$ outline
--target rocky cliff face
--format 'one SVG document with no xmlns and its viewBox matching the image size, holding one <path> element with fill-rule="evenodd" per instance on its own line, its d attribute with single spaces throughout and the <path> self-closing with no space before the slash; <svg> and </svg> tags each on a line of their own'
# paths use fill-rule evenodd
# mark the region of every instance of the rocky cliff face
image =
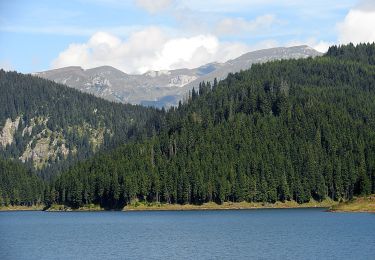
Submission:
<svg viewBox="0 0 375 260">
<path fill-rule="evenodd" d="M 322 54 L 307 46 L 297 46 L 288 48 L 276 48 L 268 49 L 247 53 L 233 60 L 228 61 L 224 63 L 212 63 L 193 69 L 182 69 L 167 71 L 151 71 L 141 75 L 130 75 L 109 66 L 99 67 L 85 70 L 80 67 L 69 67 L 37 73 L 35 75 L 81 90 L 112 101 L 127 103 L 157 106 L 167 106 L 176 105 L 194 86 L 197 87 L 201 81 L 213 81 L 214 78 L 223 79 L 230 73 L 238 72 L 250 68 L 252 64 L 282 59 L 315 57 Z"/>
<path fill-rule="evenodd" d="M 5 147 L 12 144 L 14 140 L 14 135 L 15 133 L 18 129 L 20 121 L 20 117 L 17 117 L 13 122 L 11 118 L 6 119 L 5 124 L 1 131 L 0 132 L 0 146 Z"/>
<path fill-rule="evenodd" d="M 53 161 L 65 158 L 71 153 L 73 154 L 77 152 L 76 147 L 69 144 L 67 139 L 62 131 L 52 131 L 47 127 L 48 117 L 39 117 L 31 118 L 29 125 L 22 121 L 22 114 L 14 120 L 7 118 L 3 127 L 0 126 L 0 147 L 5 148 L 11 145 L 15 145 L 19 149 L 20 156 L 17 158 L 23 162 L 31 161 L 35 168 L 40 169 L 47 165 L 49 161 Z M 76 134 L 79 136 L 87 136 L 88 143 L 94 151 L 100 148 L 104 141 L 104 134 L 106 133 L 111 134 L 111 132 L 104 127 L 96 128 L 87 123 L 79 126 L 72 126 L 67 129 L 66 132 Z M 16 144 L 16 135 L 18 134 L 21 140 L 25 145 Z"/>
</svg>

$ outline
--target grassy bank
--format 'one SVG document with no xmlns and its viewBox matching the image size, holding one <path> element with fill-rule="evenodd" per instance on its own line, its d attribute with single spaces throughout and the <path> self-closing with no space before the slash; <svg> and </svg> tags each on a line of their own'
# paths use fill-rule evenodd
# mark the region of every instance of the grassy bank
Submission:
<svg viewBox="0 0 375 260">
<path fill-rule="evenodd" d="M 213 202 L 207 203 L 200 205 L 193 205 L 189 204 L 185 205 L 175 204 L 149 203 L 136 202 L 131 204 L 124 207 L 123 211 L 142 211 L 163 210 L 167 211 L 200 210 L 228 210 L 249 209 L 278 208 L 309 208 L 320 207 L 329 208 L 338 203 L 331 200 L 325 200 L 321 202 L 313 201 L 299 205 L 296 201 L 277 202 L 273 204 L 269 203 L 235 202 L 237 203 L 229 202 L 225 202 L 222 204 L 217 204 Z"/>
<path fill-rule="evenodd" d="M 42 204 L 38 205 L 28 206 L 19 206 L 21 205 L 15 206 L 10 205 L 8 206 L 2 206 L 0 207 L 0 211 L 38 211 L 43 210 L 45 206 Z"/>
<path fill-rule="evenodd" d="M 100 207 L 100 205 L 92 204 L 85 205 L 81 207 L 77 208 L 72 208 L 68 206 L 65 205 L 53 204 L 45 211 L 53 212 L 66 211 L 102 211 L 106 209 Z"/>
<path fill-rule="evenodd" d="M 336 205 L 332 206 L 331 211 L 336 212 L 371 212 L 375 213 L 375 194 L 370 196 L 364 197 L 358 197 L 346 202 L 343 202 Z"/>
<path fill-rule="evenodd" d="M 153 210 L 168 211 L 205 210 L 228 210 L 251 209 L 264 209 L 268 208 L 272 209 L 303 208 L 313 208 L 317 207 L 326 208 L 334 208 L 338 203 L 328 199 L 321 202 L 311 200 L 309 203 L 299 204 L 294 201 L 278 202 L 274 203 L 238 202 L 226 202 L 219 204 L 212 202 L 199 205 L 185 204 L 187 205 L 158 203 L 136 202 L 130 204 L 124 207 L 122 211 L 155 211 Z M 77 208 L 72 208 L 65 205 L 54 204 L 45 210 L 50 212 L 73 211 L 102 211 L 106 210 L 98 205 L 92 204 L 87 205 Z M 45 206 L 43 205 L 29 207 L 23 206 L 18 206 L 0 207 L 0 211 L 25 210 L 43 210 Z"/>
</svg>

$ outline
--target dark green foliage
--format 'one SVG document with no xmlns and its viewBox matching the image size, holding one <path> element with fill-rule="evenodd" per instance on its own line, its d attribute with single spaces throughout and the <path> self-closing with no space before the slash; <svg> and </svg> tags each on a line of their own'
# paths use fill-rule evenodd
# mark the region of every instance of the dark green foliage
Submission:
<svg viewBox="0 0 375 260">
<path fill-rule="evenodd" d="M 0 146 L 0 156 L 7 158 L 19 158 L 25 150 L 28 143 L 37 135 L 46 129 L 55 132 L 61 133 L 66 141 L 66 146 L 71 150 L 77 150 L 66 158 L 61 154 L 55 159 L 49 162 L 49 165 L 41 170 L 41 175 L 48 179 L 52 175 L 77 161 L 91 157 L 97 149 L 90 144 L 90 130 L 105 129 L 104 142 L 99 148 L 103 150 L 113 148 L 130 140 L 142 139 L 160 131 L 163 122 L 164 112 L 155 109 L 134 105 L 129 105 L 110 102 L 47 80 L 29 75 L 24 75 L 14 72 L 6 72 L 0 69 L 0 129 L 8 117 L 14 121 L 17 117 L 21 117 L 21 122 L 15 135 L 15 142 L 5 148 Z M 31 121 L 37 118 L 49 118 L 45 125 L 40 123 L 35 125 L 30 136 L 23 133 L 24 128 L 31 125 Z M 35 147 L 36 141 L 31 142 L 31 148 Z"/>
<path fill-rule="evenodd" d="M 31 206 L 32 205 L 44 203 L 44 190 L 48 189 L 44 182 L 31 171 L 26 169 L 25 165 L 18 162 L 14 162 L 9 160 L 4 160 L 0 159 L 0 206 L 19 205 Z"/>
<path fill-rule="evenodd" d="M 74 206 L 94 202 L 110 208 L 120 207 L 134 199 L 172 203 L 193 203 L 198 204 L 209 201 L 244 201 L 274 202 L 295 199 L 299 204 L 314 199 L 320 201 L 328 197 L 337 200 L 350 198 L 354 195 L 375 192 L 374 180 L 375 164 L 375 70 L 371 56 L 375 48 L 373 44 L 369 45 L 332 47 L 326 56 L 313 59 L 280 61 L 254 66 L 250 70 L 228 75 L 227 79 L 215 84 L 212 90 L 209 84 L 200 84 L 198 92 L 193 89 L 190 101 L 169 110 L 161 132 L 150 139 L 125 145 L 109 153 L 99 155 L 90 160 L 78 164 L 57 178 L 53 185 L 59 195 L 58 202 Z"/>
<path fill-rule="evenodd" d="M 369 64 L 371 65 L 375 65 L 375 53 L 374 44 L 366 43 L 362 43 L 355 46 L 351 43 L 347 45 L 337 46 L 331 46 L 327 52 L 327 56 L 335 57 L 336 58 L 354 61 L 356 61 Z"/>
<path fill-rule="evenodd" d="M 0 202 L 19 204 L 43 201 L 47 204 L 59 203 L 77 207 L 84 204 L 96 203 L 108 208 L 120 208 L 133 200 L 138 200 L 185 204 L 189 203 L 200 204 L 206 202 L 244 201 L 269 202 L 292 200 L 302 203 L 313 199 L 320 201 L 328 197 L 337 200 L 375 192 L 375 67 L 371 57 L 375 48 L 374 44 L 368 45 L 332 47 L 324 57 L 312 59 L 279 61 L 253 66 L 250 70 L 228 75 L 227 79 L 213 84 L 201 83 L 197 92 L 194 88 L 189 100 L 168 112 L 144 109 L 137 106 L 126 106 L 106 102 L 88 95 L 78 94 L 85 100 L 70 99 L 73 113 L 49 104 L 62 116 L 48 110 L 44 114 L 57 119 L 48 127 L 64 130 L 71 124 L 81 124 L 89 122 L 93 125 L 104 124 L 116 134 L 104 136 L 106 148 L 129 142 L 111 151 L 101 151 L 92 157 L 93 152 L 87 148 L 81 150 L 76 159 L 91 158 L 80 162 L 53 179 L 48 188 L 38 184 L 32 188 L 35 196 L 28 195 L 28 200 L 19 195 L 31 182 L 42 183 L 18 164 L 6 161 L 2 165 L 8 165 L 0 183 L 1 193 Z M 30 104 L 34 110 L 18 105 L 7 104 L 1 120 L 23 114 L 25 122 L 34 115 L 32 111 L 42 111 L 46 97 L 42 97 L 35 105 Z M 69 92 L 73 97 L 79 93 L 61 86 L 51 87 L 57 93 L 59 87 L 68 93 L 51 95 L 60 98 L 54 103 L 60 103 Z M 15 156 L 22 147 L 22 137 L 18 133 L 15 137 L 18 141 L 6 151 Z M 71 144 L 81 143 L 81 147 L 88 147 L 87 140 L 73 134 L 67 136 Z M 2 76 L 15 76 L 5 81 L 18 87 L 23 77 L 18 74 L 9 74 L 2 72 Z M 99 119 L 84 110 L 80 103 L 91 110 L 98 107 Z M 55 84 L 26 76 L 37 85 Z M 42 88 L 28 94 L 37 97 L 49 89 Z M 29 104 L 25 96 L 23 103 Z M 1 102 L 11 102 L 5 98 Z M 59 167 L 58 163 L 50 167 Z"/>
</svg>

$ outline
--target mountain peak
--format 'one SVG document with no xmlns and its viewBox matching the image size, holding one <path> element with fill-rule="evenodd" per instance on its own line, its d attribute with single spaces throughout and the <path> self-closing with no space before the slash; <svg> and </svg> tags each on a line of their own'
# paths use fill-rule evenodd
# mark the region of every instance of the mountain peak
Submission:
<svg viewBox="0 0 375 260">
<path fill-rule="evenodd" d="M 126 73 L 118 69 L 108 65 L 104 65 L 104 66 L 95 67 L 93 68 L 87 69 L 84 71 L 91 72 L 112 72 L 125 74 L 127 75 Z"/>
<path fill-rule="evenodd" d="M 31 73 L 34 75 L 41 76 L 47 74 L 61 73 L 72 72 L 82 72 L 85 70 L 82 67 L 78 66 L 68 66 L 66 67 L 58 68 L 46 71 Z"/>
<path fill-rule="evenodd" d="M 311 56 L 313 57 L 322 55 L 323 54 L 310 47 L 306 45 L 298 45 L 300 46 L 284 47 L 278 47 L 266 49 L 262 49 L 246 53 L 235 59 L 234 60 L 252 59 L 256 59 L 262 61 L 266 61 L 279 59 L 300 58 L 306 58 Z"/>
<path fill-rule="evenodd" d="M 149 71 L 140 75 L 129 75 L 111 66 L 103 66 L 87 69 L 85 70 L 77 66 L 73 66 L 37 73 L 37 75 L 69 86 L 110 100 L 126 103 L 141 104 L 157 102 L 158 105 L 165 106 L 176 105 L 188 92 L 188 90 L 198 86 L 201 81 L 212 81 L 216 78 L 219 80 L 225 78 L 229 73 L 233 73 L 248 69 L 255 63 L 262 63 L 274 60 L 304 58 L 322 55 L 321 53 L 306 45 L 290 47 L 283 47 L 264 49 L 246 53 L 236 58 L 223 63 L 214 62 L 206 64 L 194 69 L 181 69 L 171 70 Z"/>
</svg>

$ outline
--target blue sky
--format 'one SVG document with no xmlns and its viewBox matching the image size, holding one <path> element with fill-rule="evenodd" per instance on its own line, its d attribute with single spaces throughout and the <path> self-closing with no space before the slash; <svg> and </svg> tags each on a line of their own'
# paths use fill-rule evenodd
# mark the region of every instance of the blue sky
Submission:
<svg viewBox="0 0 375 260">
<path fill-rule="evenodd" d="M 375 41 L 375 5 L 373 0 L 317 0 L 313 1 L 291 0 L 189 0 L 139 0 L 117 1 L 111 0 L 29 1 L 13 0 L 15 1 L 0 1 L 0 67 L 28 73 L 66 66 L 76 65 L 88 68 L 103 65 L 111 65 L 129 73 L 142 73 L 149 70 L 174 69 L 184 67 L 195 67 L 213 61 L 225 61 L 238 56 L 248 51 L 271 47 L 307 44 L 321 51 L 326 50 L 329 45 L 351 42 Z"/>
</svg>

